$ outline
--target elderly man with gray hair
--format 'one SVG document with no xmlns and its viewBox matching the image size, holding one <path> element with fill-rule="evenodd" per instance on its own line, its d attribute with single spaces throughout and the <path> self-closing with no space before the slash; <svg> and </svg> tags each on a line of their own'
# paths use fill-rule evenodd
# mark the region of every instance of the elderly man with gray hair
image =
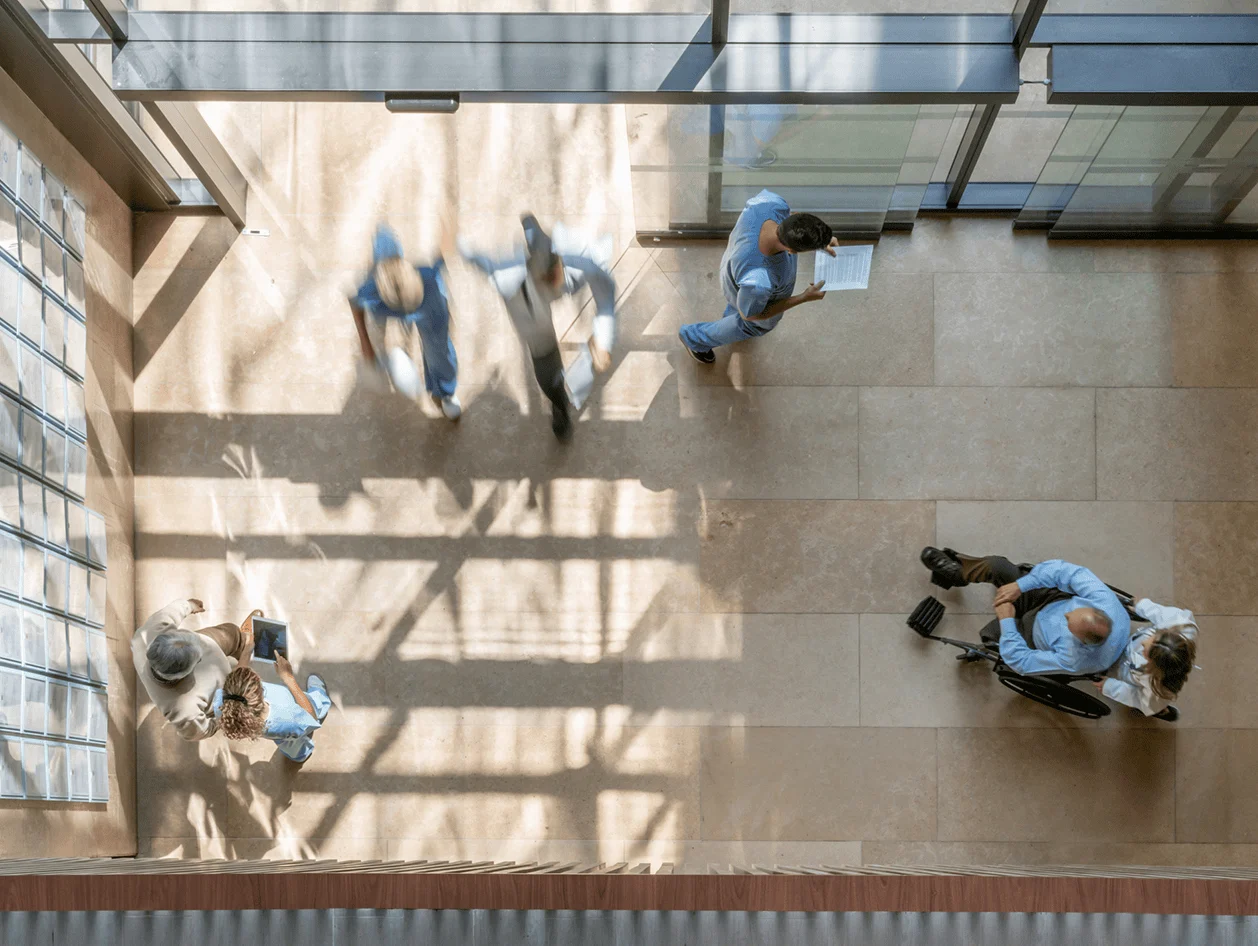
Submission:
<svg viewBox="0 0 1258 946">
<path fill-rule="evenodd" d="M 212 709 L 216 692 L 241 657 L 253 649 L 252 618 L 263 614 L 255 609 L 239 627 L 229 622 L 197 630 L 181 630 L 179 625 L 191 615 L 205 612 L 199 599 L 183 599 L 172 603 L 152 615 L 133 635 L 132 652 L 138 678 L 155 706 L 186 740 L 199 740 L 212 736 L 218 728 Z"/>
</svg>

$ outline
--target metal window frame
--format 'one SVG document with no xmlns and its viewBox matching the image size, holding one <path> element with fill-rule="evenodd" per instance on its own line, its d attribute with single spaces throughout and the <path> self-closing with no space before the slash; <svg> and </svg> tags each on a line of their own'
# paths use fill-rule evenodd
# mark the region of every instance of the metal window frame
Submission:
<svg viewBox="0 0 1258 946">
<path fill-rule="evenodd" d="M 1049 102 L 1056 104 L 1258 105 L 1258 15 L 1044 15 L 1048 0 L 1018 0 L 1010 14 L 893 14 L 731 13 L 731 0 L 712 0 L 708 13 L 611 14 L 259 13 L 148 12 L 128 10 L 123 0 L 87 0 L 88 11 L 24 12 L 26 35 L 72 59 L 69 44 L 115 44 L 113 89 L 92 88 L 93 106 L 133 135 L 132 150 L 155 164 L 143 137 L 119 116 L 119 100 L 142 101 L 201 179 L 199 184 L 172 180 L 165 166 L 149 186 L 169 208 L 185 197 L 199 204 L 209 195 L 242 227 L 248 185 L 190 102 L 199 99 L 311 101 L 383 100 L 386 95 L 456 95 L 464 102 L 574 102 L 673 103 L 711 106 L 708 227 L 723 225 L 721 170 L 725 104 L 897 104 L 966 103 L 976 105 L 948 175 L 944 205 L 950 209 L 988 208 L 1014 198 L 1018 184 L 987 186 L 968 198 L 969 181 L 1002 106 L 1017 100 L 1018 62 L 1030 46 L 1049 47 Z M 1243 167 L 1219 186 L 1215 212 L 1226 215 L 1253 185 Z M 1183 161 L 1173 162 L 1158 184 L 1164 204 L 1182 185 L 1182 168 L 1212 135 L 1205 129 Z M 12 16 L 23 0 L 0 0 L 0 11 Z M 938 195 L 938 185 L 930 185 L 927 210 Z"/>
</svg>

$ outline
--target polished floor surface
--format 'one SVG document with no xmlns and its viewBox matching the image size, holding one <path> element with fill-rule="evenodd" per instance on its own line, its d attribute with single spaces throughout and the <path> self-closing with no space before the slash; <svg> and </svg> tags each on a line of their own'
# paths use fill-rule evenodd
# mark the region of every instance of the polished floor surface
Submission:
<svg viewBox="0 0 1258 946">
<path fill-rule="evenodd" d="M 136 221 L 136 601 L 141 616 L 179 596 L 204 597 L 215 622 L 260 607 L 291 620 L 298 671 L 325 675 L 336 704 L 303 769 L 286 762 L 269 743 L 181 742 L 146 703 L 138 709 L 138 816 L 141 854 L 639 860 L 709 863 L 1040 863 L 1253 864 L 1258 856 L 1258 703 L 1251 692 L 1258 662 L 1258 249 L 1246 243 L 1055 243 L 992 218 L 929 219 L 876 245 L 870 287 L 789 312 L 773 334 L 699 367 L 677 345 L 679 324 L 719 313 L 718 245 L 637 246 L 629 158 L 633 108 L 466 105 L 455 117 L 389 116 L 376 106 L 235 105 L 204 108 L 251 181 L 250 237 L 213 218 L 149 216 Z M 474 244 L 509 243 L 520 211 L 615 236 L 622 340 L 568 447 L 557 446 L 519 344 L 489 287 L 460 262 L 451 273 L 464 420 L 364 389 L 355 376 L 356 338 L 343 297 L 366 264 L 372 225 L 385 215 L 418 256 L 432 251 L 445 205 Z M 1107 720 L 1080 722 L 1020 699 L 904 627 L 905 616 L 931 588 L 915 557 L 931 542 L 1023 559 L 1072 558 L 1132 591 L 1197 611 L 1202 650 L 1176 726 L 1135 718 L 1119 706 Z M 949 633 L 976 636 L 991 600 L 973 589 L 946 594 Z M 570 312 L 569 354 L 586 334 L 590 306 Z"/>
</svg>

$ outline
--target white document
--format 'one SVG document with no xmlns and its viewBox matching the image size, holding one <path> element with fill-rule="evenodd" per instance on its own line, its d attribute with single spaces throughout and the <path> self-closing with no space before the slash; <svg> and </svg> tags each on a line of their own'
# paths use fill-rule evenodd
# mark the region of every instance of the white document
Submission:
<svg viewBox="0 0 1258 946">
<path fill-rule="evenodd" d="M 594 374 L 592 358 L 588 344 L 582 346 L 577 356 L 565 371 L 565 383 L 571 403 L 575 409 L 580 410 L 588 397 L 593 386 Z"/>
<path fill-rule="evenodd" d="M 867 289 L 872 258 L 873 244 L 836 247 L 834 258 L 822 249 L 816 252 L 813 282 L 824 281 L 823 290 L 827 292 L 836 290 Z"/>
</svg>

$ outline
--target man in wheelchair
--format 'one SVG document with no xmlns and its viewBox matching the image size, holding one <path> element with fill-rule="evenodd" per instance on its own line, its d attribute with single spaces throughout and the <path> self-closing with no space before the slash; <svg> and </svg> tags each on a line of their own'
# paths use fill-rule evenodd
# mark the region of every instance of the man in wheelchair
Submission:
<svg viewBox="0 0 1258 946">
<path fill-rule="evenodd" d="M 1050 674 L 1085 675 L 1105 672 L 1119 659 L 1130 638 L 1130 616 L 1116 594 L 1087 568 L 1058 560 L 1048 560 L 1028 569 L 1000 556 L 975 557 L 961 554 L 949 549 L 924 548 L 920 559 L 932 573 L 933 581 L 944 589 L 982 582 L 998 586 L 994 603 L 997 617 L 980 631 L 987 648 L 998 651 L 1002 662 L 1018 674 Z"/>
</svg>

